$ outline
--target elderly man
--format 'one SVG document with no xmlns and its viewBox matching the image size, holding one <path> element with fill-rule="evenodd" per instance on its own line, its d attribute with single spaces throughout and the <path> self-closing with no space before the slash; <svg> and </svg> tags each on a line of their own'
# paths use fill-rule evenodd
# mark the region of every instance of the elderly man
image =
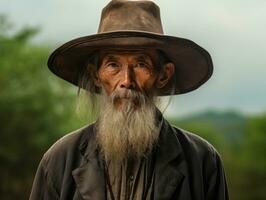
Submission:
<svg viewBox="0 0 266 200">
<path fill-rule="evenodd" d="M 100 95 L 100 110 L 99 119 L 94 123 L 67 135 L 55 143 L 45 154 L 39 166 L 34 182 L 30 198 L 32 200 L 65 200 L 69 199 L 80 200 L 120 200 L 147 199 L 166 200 L 170 199 L 181 200 L 228 200 L 228 195 L 225 177 L 220 157 L 215 149 L 208 142 L 193 134 L 171 126 L 164 118 L 156 106 L 158 96 L 181 94 L 194 90 L 208 80 L 212 73 L 212 62 L 208 52 L 189 40 L 164 35 L 162 28 L 158 6 L 151 1 L 112 0 L 103 10 L 98 34 L 87 36 L 70 41 L 56 50 L 49 58 L 48 66 L 55 74 L 89 92 L 93 102 L 95 95 Z"/>
</svg>

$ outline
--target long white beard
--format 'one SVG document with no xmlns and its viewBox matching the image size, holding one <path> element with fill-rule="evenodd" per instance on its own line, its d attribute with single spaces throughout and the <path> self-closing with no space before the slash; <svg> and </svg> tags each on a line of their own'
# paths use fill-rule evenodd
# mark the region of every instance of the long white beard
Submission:
<svg viewBox="0 0 266 200">
<path fill-rule="evenodd" d="M 119 92 L 114 92 L 110 97 L 103 93 L 97 137 L 97 140 L 101 148 L 101 150 L 106 160 L 110 160 L 116 162 L 120 162 L 131 156 L 136 158 L 140 158 L 150 153 L 154 144 L 157 140 L 159 135 L 159 129 L 156 125 L 156 107 L 153 100 L 145 96 L 139 92 L 137 92 L 130 90 L 123 90 Z M 115 106 L 116 101 L 124 97 L 131 98 L 118 110 Z"/>
</svg>

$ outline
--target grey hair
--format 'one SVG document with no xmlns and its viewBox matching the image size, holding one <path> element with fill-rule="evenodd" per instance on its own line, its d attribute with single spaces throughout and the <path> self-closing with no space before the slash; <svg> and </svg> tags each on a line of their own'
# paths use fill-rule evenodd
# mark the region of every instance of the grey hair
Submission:
<svg viewBox="0 0 266 200">
<path fill-rule="evenodd" d="M 94 80 L 98 69 L 100 64 L 100 61 L 98 52 L 94 52 L 92 53 L 91 53 L 84 67 L 82 67 L 79 73 L 78 84 L 77 97 L 77 101 L 76 112 L 80 115 L 84 115 L 92 120 L 95 120 L 99 112 L 99 108 L 98 97 L 97 93 L 99 92 L 99 88 L 95 85 Z M 84 111 L 84 105 L 86 109 L 90 109 L 90 113 L 85 109 Z"/>
<path fill-rule="evenodd" d="M 172 100 L 173 96 L 174 94 L 175 96 L 176 86 L 176 77 L 174 74 L 173 76 L 170 81 L 171 81 L 171 85 L 169 98 L 168 98 L 164 107 L 165 108 L 161 108 L 162 113 L 164 113 L 170 104 Z M 158 51 L 158 70 L 160 71 L 164 65 L 168 63 L 172 63 L 172 62 L 163 51 L 159 50 Z M 175 66 L 175 70 L 177 69 Z M 161 101 L 161 100 L 162 99 L 158 100 Z M 161 98 L 160 96 L 159 98 Z"/>
</svg>

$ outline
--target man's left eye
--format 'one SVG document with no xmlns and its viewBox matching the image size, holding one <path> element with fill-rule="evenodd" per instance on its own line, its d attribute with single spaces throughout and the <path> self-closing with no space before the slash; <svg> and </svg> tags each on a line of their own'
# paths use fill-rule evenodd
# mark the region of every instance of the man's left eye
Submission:
<svg viewBox="0 0 266 200">
<path fill-rule="evenodd" d="M 149 66 L 147 64 L 143 62 L 140 62 L 136 65 L 141 68 L 145 68 Z"/>
</svg>

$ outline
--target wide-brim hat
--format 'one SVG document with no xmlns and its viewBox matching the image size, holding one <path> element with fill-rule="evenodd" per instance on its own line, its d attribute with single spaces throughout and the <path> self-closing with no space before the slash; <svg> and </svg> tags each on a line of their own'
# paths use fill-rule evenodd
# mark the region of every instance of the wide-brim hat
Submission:
<svg viewBox="0 0 266 200">
<path fill-rule="evenodd" d="M 91 54 L 97 51 L 104 49 L 155 49 L 162 51 L 175 66 L 175 72 L 170 82 L 157 93 L 161 96 L 186 93 L 196 89 L 208 80 L 212 74 L 213 68 L 211 57 L 207 51 L 192 41 L 187 39 L 164 35 L 160 17 L 160 12 L 159 8 L 154 2 L 146 0 L 112 0 L 102 11 L 101 20 L 97 34 L 82 37 L 69 41 L 54 51 L 48 59 L 48 66 L 51 71 L 58 76 L 71 83 L 78 85 L 80 74 L 86 65 Z"/>
</svg>

